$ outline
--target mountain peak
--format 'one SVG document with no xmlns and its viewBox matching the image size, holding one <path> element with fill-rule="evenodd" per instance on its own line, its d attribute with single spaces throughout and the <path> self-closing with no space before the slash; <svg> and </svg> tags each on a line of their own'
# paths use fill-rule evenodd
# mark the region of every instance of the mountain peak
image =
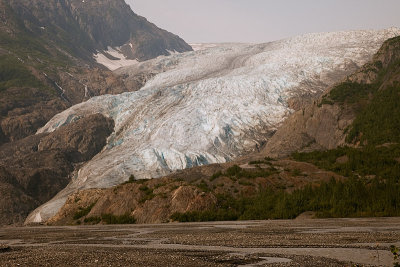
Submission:
<svg viewBox="0 0 400 267">
<path fill-rule="evenodd" d="M 142 17 L 135 14 L 124 0 L 100 0 L 96 1 L 84 0 L 11 0 L 7 3 L 2 0 L 2 5 L 8 5 L 11 9 L 3 20 L 17 20 L 19 27 L 26 31 L 50 40 L 59 46 L 65 45 L 72 46 L 74 51 L 81 52 L 74 55 L 81 57 L 89 52 L 90 56 L 85 59 L 91 58 L 93 53 L 106 50 L 110 47 L 122 47 L 123 54 L 129 59 L 136 59 L 140 61 L 154 58 L 160 55 L 169 55 L 169 51 L 183 52 L 192 50 L 189 45 L 177 36 L 159 28 Z"/>
</svg>

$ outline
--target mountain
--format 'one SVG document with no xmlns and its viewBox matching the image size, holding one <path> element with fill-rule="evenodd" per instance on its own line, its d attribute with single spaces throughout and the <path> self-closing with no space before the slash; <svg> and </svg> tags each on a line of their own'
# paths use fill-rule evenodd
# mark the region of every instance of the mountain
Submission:
<svg viewBox="0 0 400 267">
<path fill-rule="evenodd" d="M 138 77 L 126 87 L 122 79 L 95 61 L 100 55 L 116 62 L 131 59 L 142 61 L 162 55 L 169 55 L 170 51 L 179 52 L 190 51 L 191 47 L 177 36 L 158 28 L 143 18 L 135 14 L 123 0 L 104 0 L 92 1 L 70 0 L 0 0 L 0 124 L 0 144 L 21 139 L 34 133 L 54 115 L 71 106 L 86 100 L 93 96 L 105 94 L 113 94 L 137 90 L 143 85 L 144 77 Z M 118 59 L 108 53 L 109 49 L 120 51 L 122 56 Z"/>
<path fill-rule="evenodd" d="M 63 53 L 68 53 L 76 57 L 93 61 L 92 55 L 99 52 L 105 52 L 109 47 L 118 48 L 130 59 L 147 60 L 162 55 L 170 55 L 168 51 L 183 52 L 192 50 L 190 46 L 177 36 L 159 28 L 142 17 L 135 14 L 123 0 L 102 0 L 92 1 L 70 0 L 51 0 L 47 1 L 39 0 L 2 0 L 2 5 L 4 9 L 2 20 L 7 33 L 14 35 L 25 34 L 19 38 L 38 37 L 43 38 L 49 46 L 56 46 Z"/>
<path fill-rule="evenodd" d="M 71 194 L 79 190 L 91 188 L 106 188 L 125 182 L 132 174 L 139 178 L 159 177 L 174 171 L 195 166 L 230 161 L 242 155 L 259 151 L 288 116 L 296 110 L 300 110 L 316 96 L 323 94 L 324 90 L 356 70 L 369 60 L 386 39 L 400 34 L 398 28 L 381 31 L 367 31 L 312 34 L 265 44 L 253 45 L 239 44 L 223 45 L 205 50 L 163 57 L 118 70 L 117 73 L 125 76 L 127 81 L 139 74 L 144 75 L 151 73 L 152 77 L 140 91 L 111 96 L 100 96 L 75 106 L 57 115 L 38 132 L 44 133 L 54 131 L 60 126 L 90 114 L 100 113 L 115 120 L 115 132 L 109 137 L 107 147 L 81 168 L 76 179 L 72 182 L 52 200 L 39 208 L 29 216 L 27 222 L 36 222 L 45 221 L 55 215 Z"/>
<path fill-rule="evenodd" d="M 400 121 L 400 36 L 386 41 L 369 62 L 352 74 L 328 89 L 325 93 L 290 116 L 267 143 L 265 149 L 229 163 L 207 165 L 179 171 L 162 179 L 136 180 L 132 176 L 127 183 L 107 189 L 85 189 L 70 195 L 65 204 L 56 215 L 49 220 L 49 224 L 81 224 L 106 223 L 111 219 L 133 217 L 140 223 L 158 223 L 172 220 L 185 221 L 233 220 L 242 219 L 288 219 L 296 217 L 304 212 L 322 217 L 350 217 L 399 216 L 400 210 Z M 273 159 L 265 155 L 286 157 L 282 159 Z"/>
<path fill-rule="evenodd" d="M 159 28 L 142 17 L 135 14 L 123 0 L 80 1 L 68 0 L 0 0 L 0 193 L 3 197 L 0 202 L 0 223 L 21 223 L 32 210 L 50 199 L 68 184 L 74 171 L 101 150 L 105 144 L 105 140 L 113 130 L 113 120 L 96 114 L 79 121 L 76 126 L 70 125 L 51 135 L 33 135 L 54 115 L 76 104 L 96 96 L 106 94 L 115 94 L 138 90 L 146 82 L 147 76 L 137 75 L 125 83 L 124 78 L 114 73 L 98 62 L 103 56 L 115 65 L 119 65 L 123 62 L 140 61 L 164 55 L 192 50 L 190 46 L 177 36 Z M 117 59 L 111 51 L 116 51 Z"/>
</svg>

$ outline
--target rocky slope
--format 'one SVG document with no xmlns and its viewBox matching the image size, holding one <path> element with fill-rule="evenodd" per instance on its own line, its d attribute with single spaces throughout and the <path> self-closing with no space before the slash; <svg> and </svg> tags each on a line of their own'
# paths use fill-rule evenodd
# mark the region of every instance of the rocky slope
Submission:
<svg viewBox="0 0 400 267">
<path fill-rule="evenodd" d="M 0 224 L 22 223 L 30 211 L 50 199 L 70 182 L 70 174 L 74 171 L 75 167 L 90 159 L 102 149 L 106 143 L 106 140 L 113 130 L 114 126 L 113 121 L 99 114 L 95 114 L 61 128 L 53 133 L 49 134 L 34 135 L 12 143 L 5 144 L 0 147 L 0 193 L 2 197 L 0 203 Z"/>
<path fill-rule="evenodd" d="M 172 217 L 175 213 L 198 212 L 212 209 L 220 204 L 218 198 L 222 195 L 227 195 L 231 197 L 246 196 L 252 196 L 268 188 L 280 189 L 285 188 L 290 191 L 308 184 L 317 184 L 332 178 L 343 179 L 339 175 L 319 169 L 311 164 L 295 162 L 290 160 L 270 161 L 260 164 L 249 164 L 249 159 L 242 159 L 233 163 L 215 164 L 187 169 L 164 178 L 145 180 L 131 180 L 124 184 L 107 189 L 93 189 L 83 190 L 69 196 L 66 202 L 59 212 L 46 223 L 50 225 L 91 224 L 100 223 L 105 214 L 111 214 L 111 216 L 130 216 L 136 219 L 136 223 L 161 223 L 170 222 Z M 232 170 L 241 168 L 246 172 L 254 174 L 259 173 L 253 177 L 236 177 L 231 174 Z"/>
<path fill-rule="evenodd" d="M 109 71 L 103 66 L 96 63 L 94 55 L 100 54 L 112 61 L 122 61 L 107 53 L 110 46 L 122 52 L 123 57 L 143 60 L 163 55 L 168 55 L 170 51 L 184 52 L 192 49 L 179 37 L 158 28 L 143 18 L 135 14 L 123 0 L 82 1 L 78 0 L 39 0 L 35 1 L 25 0 L 0 0 L 0 7 L 0 111 L 0 144 L 17 140 L 32 134 L 53 116 L 68 107 L 86 100 L 93 96 L 105 94 L 115 94 L 139 89 L 143 84 L 145 77 L 138 76 L 126 86 L 121 78 Z"/>
<path fill-rule="evenodd" d="M 321 149 L 333 149 L 339 146 L 346 145 L 351 141 L 358 145 L 358 139 L 352 140 L 346 140 L 354 120 L 368 101 L 368 98 L 372 99 L 372 92 L 366 93 L 366 97 L 362 95 L 362 91 L 374 86 L 380 91 L 384 90 L 400 82 L 399 69 L 394 65 L 399 61 L 400 55 L 398 37 L 390 40 L 386 41 L 371 61 L 355 73 L 349 76 L 341 83 L 329 89 L 326 94 L 317 99 L 311 104 L 306 106 L 292 115 L 285 122 L 267 144 L 262 153 L 269 156 L 276 157 L 285 157 L 297 151 L 309 151 Z M 396 116 L 397 114 L 388 114 L 388 116 Z M 342 91 L 342 95 L 338 94 Z"/>
<path fill-rule="evenodd" d="M 140 91 L 113 96 L 97 97 L 55 116 L 40 132 L 50 132 L 73 118 L 99 112 L 114 119 L 116 123 L 116 129 L 109 140 L 107 148 L 80 169 L 79 176 L 52 200 L 38 209 L 28 218 L 27 222 L 45 220 L 53 216 L 71 193 L 82 189 L 108 187 L 115 185 L 127 180 L 131 173 L 140 178 L 158 177 L 173 171 L 198 165 L 228 161 L 244 154 L 257 151 L 270 137 L 294 108 L 299 109 L 303 103 L 295 100 L 307 98 L 320 94 L 328 87 L 355 70 L 369 60 L 385 40 L 400 33 L 397 28 L 383 31 L 346 32 L 323 34 L 313 34 L 261 45 L 235 45 L 215 47 L 211 49 L 161 58 L 118 71 L 130 77 L 152 69 L 155 75 Z"/>
</svg>

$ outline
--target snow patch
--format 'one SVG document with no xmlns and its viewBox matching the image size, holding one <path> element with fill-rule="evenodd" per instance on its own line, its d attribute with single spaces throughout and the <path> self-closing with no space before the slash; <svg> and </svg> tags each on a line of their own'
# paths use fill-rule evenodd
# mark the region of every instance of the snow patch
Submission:
<svg viewBox="0 0 400 267">
<path fill-rule="evenodd" d="M 98 52 L 98 53 L 94 55 L 94 57 L 97 63 L 101 64 L 108 68 L 109 70 L 113 71 L 119 68 L 128 66 L 133 65 L 138 63 L 138 60 L 133 60 L 127 59 L 123 53 L 117 48 L 108 47 L 108 50 L 104 52 L 117 59 L 111 59 L 106 56 L 101 52 Z M 131 46 L 132 48 L 132 44 L 130 44 Z"/>
</svg>

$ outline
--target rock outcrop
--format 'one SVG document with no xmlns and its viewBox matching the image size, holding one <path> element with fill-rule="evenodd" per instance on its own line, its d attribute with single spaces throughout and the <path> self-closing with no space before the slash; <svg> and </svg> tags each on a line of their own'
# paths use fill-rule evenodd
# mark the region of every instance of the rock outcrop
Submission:
<svg viewBox="0 0 400 267">
<path fill-rule="evenodd" d="M 22 223 L 30 211 L 50 199 L 68 184 L 75 167 L 90 159 L 102 149 L 106 143 L 106 139 L 110 135 L 114 128 L 113 121 L 99 114 L 96 114 L 82 119 L 65 127 L 61 127 L 60 130 L 50 134 L 33 135 L 13 143 L 7 143 L 0 147 L 0 193 L 2 197 L 0 200 L 0 224 Z"/>
<path fill-rule="evenodd" d="M 338 105 L 325 105 L 319 106 L 317 99 L 311 104 L 302 108 L 298 111 L 290 116 L 270 139 L 261 153 L 271 157 L 286 157 L 294 152 L 309 151 L 321 149 L 332 149 L 344 144 L 346 136 L 345 131 L 351 124 L 355 117 L 354 111 L 350 108 L 344 108 Z"/>
<path fill-rule="evenodd" d="M 73 157 L 73 161 L 80 162 L 86 161 L 90 159 L 103 149 L 106 143 L 106 140 L 113 130 L 114 128 L 114 123 L 112 119 L 106 118 L 100 114 L 95 114 L 82 119 L 81 119 L 74 123 L 65 127 L 61 127 L 60 130 L 41 138 L 40 142 L 37 147 L 39 152 L 55 150 L 72 151 L 78 153 Z"/>
</svg>

